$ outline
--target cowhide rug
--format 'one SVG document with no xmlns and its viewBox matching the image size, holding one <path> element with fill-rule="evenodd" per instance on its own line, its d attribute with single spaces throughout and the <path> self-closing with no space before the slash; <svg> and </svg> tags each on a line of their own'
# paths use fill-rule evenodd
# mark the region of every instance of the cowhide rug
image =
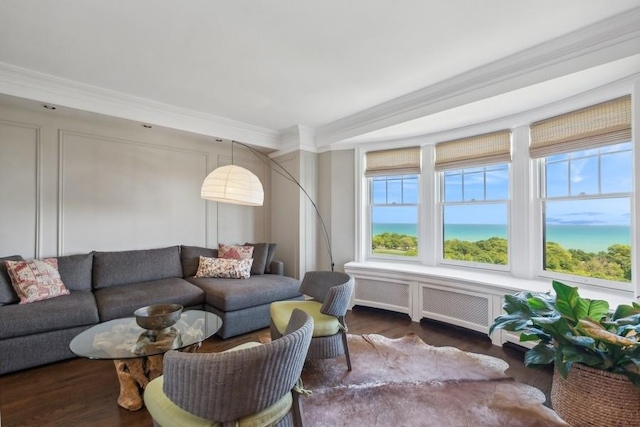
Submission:
<svg viewBox="0 0 640 427">
<path fill-rule="evenodd" d="M 337 426 L 471 426 L 511 426 L 568 426 L 552 410 L 544 406 L 545 396 L 539 389 L 516 382 L 503 372 L 509 367 L 506 362 L 493 357 L 465 352 L 451 347 L 434 347 L 426 344 L 414 333 L 399 339 L 389 339 L 379 335 L 348 335 L 353 371 L 347 372 L 345 358 L 311 361 L 306 364 L 302 376 L 305 388 L 312 391 L 310 396 L 301 398 L 304 423 L 310 427 Z"/>
</svg>

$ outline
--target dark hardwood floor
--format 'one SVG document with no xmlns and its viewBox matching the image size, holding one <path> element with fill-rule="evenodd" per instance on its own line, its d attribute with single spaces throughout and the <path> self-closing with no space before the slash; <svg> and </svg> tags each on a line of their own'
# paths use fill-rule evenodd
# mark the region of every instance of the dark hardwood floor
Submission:
<svg viewBox="0 0 640 427">
<path fill-rule="evenodd" d="M 6 375 L 0 377 L 0 405 L 1 425 L 5 427 L 18 426 L 106 426 L 148 427 L 153 424 L 146 409 L 133 412 L 120 408 L 116 403 L 119 387 L 113 363 L 108 361 L 96 361 L 78 358 Z M 506 373 L 519 381 L 536 387 L 545 393 L 548 401 L 552 375 L 552 369 L 530 369 L 523 366 L 523 350 L 517 346 L 494 347 L 486 335 L 436 322 L 424 320 L 419 323 L 411 322 L 408 316 L 370 308 L 357 307 L 346 315 L 350 333 L 357 334 L 375 333 L 391 338 L 398 338 L 412 332 L 416 334 L 426 343 L 436 346 L 453 346 L 463 350 L 490 355 L 507 361 L 510 366 Z M 245 342 L 258 340 L 260 336 L 268 335 L 268 329 L 224 340 L 215 337 L 206 341 L 200 352 L 215 352 L 224 350 Z"/>
</svg>

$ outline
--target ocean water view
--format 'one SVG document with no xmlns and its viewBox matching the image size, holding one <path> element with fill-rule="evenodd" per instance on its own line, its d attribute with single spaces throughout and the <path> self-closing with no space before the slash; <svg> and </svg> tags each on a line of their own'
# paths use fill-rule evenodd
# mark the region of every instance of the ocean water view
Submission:
<svg viewBox="0 0 640 427">
<path fill-rule="evenodd" d="M 630 245 L 630 227 L 626 226 L 559 225 L 548 225 L 547 230 L 547 241 L 557 243 L 567 249 L 578 249 L 588 252 L 606 251 L 608 247 L 614 244 Z M 507 238 L 507 227 L 503 225 L 450 224 L 445 227 L 445 240 L 454 239 L 476 242 L 494 237 Z M 373 236 L 385 232 L 402 234 L 417 237 L 417 225 L 401 223 L 373 224 Z"/>
</svg>

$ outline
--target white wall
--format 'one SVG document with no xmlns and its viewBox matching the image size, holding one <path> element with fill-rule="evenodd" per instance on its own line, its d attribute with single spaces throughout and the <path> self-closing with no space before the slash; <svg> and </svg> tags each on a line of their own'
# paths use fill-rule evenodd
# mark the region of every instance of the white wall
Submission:
<svg viewBox="0 0 640 427">
<path fill-rule="evenodd" d="M 272 240 L 278 244 L 276 258 L 285 262 L 285 275 L 293 277 L 300 277 L 300 203 L 302 195 L 296 185 L 278 173 L 278 168 L 273 168 L 271 174 L 272 190 L 272 225 Z M 300 175 L 300 152 L 296 151 L 274 159 L 292 175 L 297 179 Z"/>
<path fill-rule="evenodd" d="M 3 96 L 0 100 L 0 239 L 0 256 L 19 254 L 27 258 L 64 255 L 99 250 L 141 249 L 181 244 L 216 247 L 218 242 L 241 243 L 248 241 L 266 241 L 270 240 L 269 191 L 270 177 L 266 166 L 247 152 L 236 147 L 234 162 L 252 170 L 264 183 L 266 195 L 265 207 L 250 207 L 218 204 L 200 199 L 200 187 L 207 173 L 219 165 L 231 163 L 230 144 L 217 142 L 212 138 L 156 127 L 144 130 L 139 123 L 61 108 L 54 111 L 46 110 L 38 103 Z"/>
<path fill-rule="evenodd" d="M 331 242 L 332 253 L 336 271 L 342 271 L 345 263 L 355 260 L 355 197 L 354 149 L 348 150 L 332 151 L 321 154 L 319 160 L 319 187 L 318 206 L 328 229 Z M 317 245 L 319 269 L 324 270 L 330 267 L 329 256 L 321 229 L 318 229 Z"/>
</svg>

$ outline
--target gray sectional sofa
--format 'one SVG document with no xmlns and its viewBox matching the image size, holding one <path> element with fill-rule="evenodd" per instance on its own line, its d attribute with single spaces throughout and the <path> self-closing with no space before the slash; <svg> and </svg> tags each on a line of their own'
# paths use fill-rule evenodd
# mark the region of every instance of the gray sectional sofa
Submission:
<svg viewBox="0 0 640 427">
<path fill-rule="evenodd" d="M 4 266 L 4 259 L 22 259 L 18 256 L 0 258 L 0 374 L 2 374 L 74 357 L 69 348 L 70 341 L 80 332 L 98 323 L 121 317 L 132 316 L 136 308 L 159 303 L 178 303 L 189 309 L 202 309 L 215 313 L 223 319 L 223 326 L 217 335 L 225 338 L 267 327 L 269 323 L 269 304 L 274 301 L 304 298 L 299 292 L 299 280 L 284 276 L 282 262 L 270 261 L 264 271 L 266 251 L 256 251 L 257 258 L 250 279 L 194 278 L 200 256 L 217 257 L 217 250 L 190 246 L 175 246 L 158 249 L 92 253 L 58 257 L 58 267 L 62 280 L 71 294 L 27 304 L 19 304 Z"/>
</svg>

